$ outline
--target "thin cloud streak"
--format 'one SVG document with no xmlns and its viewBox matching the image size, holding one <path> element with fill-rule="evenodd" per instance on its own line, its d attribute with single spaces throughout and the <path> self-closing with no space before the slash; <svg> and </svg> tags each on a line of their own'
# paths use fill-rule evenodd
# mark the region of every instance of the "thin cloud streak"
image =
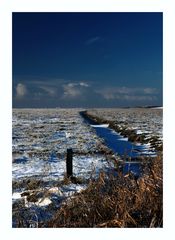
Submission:
<svg viewBox="0 0 175 240">
<path fill-rule="evenodd" d="M 56 94 L 56 89 L 53 87 L 43 86 L 38 87 L 43 90 L 49 95 L 54 97 Z"/>
<path fill-rule="evenodd" d="M 109 100 L 118 100 L 135 101 L 152 101 L 157 99 L 157 96 L 154 96 L 158 94 L 158 90 L 154 88 L 137 88 L 119 87 L 113 88 L 106 88 L 98 89 L 97 92 L 98 93 L 102 95 L 104 99 Z"/>
<path fill-rule="evenodd" d="M 101 40 L 102 39 L 98 36 L 94 37 L 93 37 L 89 39 L 85 42 L 85 45 L 90 45 L 95 43 Z"/>
</svg>

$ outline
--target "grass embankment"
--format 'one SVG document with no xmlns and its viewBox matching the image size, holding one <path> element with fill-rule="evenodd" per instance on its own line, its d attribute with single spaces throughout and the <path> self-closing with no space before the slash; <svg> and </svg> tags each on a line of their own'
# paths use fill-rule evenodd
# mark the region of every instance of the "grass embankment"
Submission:
<svg viewBox="0 0 175 240">
<path fill-rule="evenodd" d="M 119 171 L 117 176 L 111 175 L 106 175 L 102 172 L 98 179 L 90 182 L 86 190 L 83 191 L 65 202 L 49 222 L 40 225 L 39 227 L 162 227 L 163 223 L 162 194 L 162 157 L 156 157 L 158 158 L 147 160 L 144 168 L 142 177 L 137 179 L 131 174 L 123 176 Z"/>
<path fill-rule="evenodd" d="M 145 134 L 137 134 L 135 130 L 131 128 L 128 128 L 124 123 L 121 127 L 121 124 L 115 120 L 116 121 L 107 120 L 98 116 L 88 112 L 89 111 L 84 111 L 82 114 L 84 117 L 89 119 L 99 124 L 109 124 L 109 127 L 122 135 L 122 136 L 127 137 L 129 141 L 134 142 L 142 143 L 143 144 L 150 143 L 151 147 L 155 149 L 157 151 L 161 151 L 163 150 L 163 146 L 162 142 L 161 145 L 159 139 L 157 136 L 153 136 L 149 138 L 146 138 Z"/>
</svg>

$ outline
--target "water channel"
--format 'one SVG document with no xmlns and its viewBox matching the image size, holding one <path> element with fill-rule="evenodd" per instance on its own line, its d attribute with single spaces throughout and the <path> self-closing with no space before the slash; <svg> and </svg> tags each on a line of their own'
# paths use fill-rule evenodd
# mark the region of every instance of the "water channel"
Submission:
<svg viewBox="0 0 175 240">
<path fill-rule="evenodd" d="M 128 141 L 128 138 L 125 138 L 121 135 L 108 127 L 107 124 L 98 124 L 96 123 L 92 120 L 86 117 L 85 116 L 84 114 L 80 113 L 80 114 L 84 119 L 84 121 L 92 127 L 96 132 L 96 133 L 99 137 L 104 139 L 106 146 L 108 146 L 113 152 L 118 154 L 124 161 L 123 169 L 123 173 L 125 174 L 130 171 L 131 171 L 136 175 L 140 175 L 141 173 L 141 166 L 140 161 L 141 157 L 153 157 L 157 156 L 155 151 L 150 149 L 148 145 L 141 144 L 135 143 Z"/>
</svg>

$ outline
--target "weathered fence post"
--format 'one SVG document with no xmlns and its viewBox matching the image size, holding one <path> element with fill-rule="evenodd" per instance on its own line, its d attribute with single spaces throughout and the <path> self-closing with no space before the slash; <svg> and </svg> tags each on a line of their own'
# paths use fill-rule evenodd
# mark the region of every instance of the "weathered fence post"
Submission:
<svg viewBox="0 0 175 240">
<path fill-rule="evenodd" d="M 67 176 L 68 178 L 72 176 L 73 175 L 72 164 L 73 152 L 71 148 L 66 150 L 68 151 L 67 152 L 66 165 Z"/>
</svg>

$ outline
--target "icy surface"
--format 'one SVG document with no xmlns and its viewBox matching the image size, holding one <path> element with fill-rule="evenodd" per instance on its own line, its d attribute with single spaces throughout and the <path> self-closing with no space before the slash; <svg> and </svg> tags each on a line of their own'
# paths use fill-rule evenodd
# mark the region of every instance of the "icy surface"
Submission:
<svg viewBox="0 0 175 240">
<path fill-rule="evenodd" d="M 59 206 L 60 202 L 66 198 L 71 196 L 76 193 L 81 191 L 87 187 L 86 181 L 92 177 L 97 177 L 101 170 L 108 170 L 109 166 L 105 156 L 99 152 L 99 145 L 103 146 L 103 141 L 96 134 L 93 128 L 85 123 L 83 119 L 79 114 L 80 109 L 13 109 L 13 143 L 12 166 L 12 175 L 14 184 L 12 197 L 13 203 L 24 201 L 24 207 L 29 208 L 35 207 L 36 212 L 41 211 L 41 208 L 46 208 L 54 203 L 55 206 Z M 66 155 L 68 147 L 73 149 L 73 175 L 78 178 L 83 180 L 82 183 L 64 183 L 66 171 Z M 26 182 L 29 180 L 42 180 L 43 185 L 35 189 L 29 190 Z M 32 201 L 27 196 L 34 196 Z M 57 185 L 62 181 L 64 182 L 58 187 Z M 22 185 L 17 185 L 22 182 Z"/>
<path fill-rule="evenodd" d="M 135 159 L 136 157 L 145 156 L 155 157 L 156 156 L 156 152 L 152 149 L 150 148 L 150 144 L 141 144 L 139 145 L 128 141 L 128 138 L 126 138 L 121 135 L 113 130 L 112 130 L 109 128 L 104 127 L 100 127 L 101 125 L 97 126 L 99 127 L 94 127 L 96 130 L 97 135 L 104 139 L 106 144 L 109 148 L 113 150 L 113 152 L 118 154 L 121 158 L 126 160 L 128 157 L 135 161 Z"/>
</svg>

